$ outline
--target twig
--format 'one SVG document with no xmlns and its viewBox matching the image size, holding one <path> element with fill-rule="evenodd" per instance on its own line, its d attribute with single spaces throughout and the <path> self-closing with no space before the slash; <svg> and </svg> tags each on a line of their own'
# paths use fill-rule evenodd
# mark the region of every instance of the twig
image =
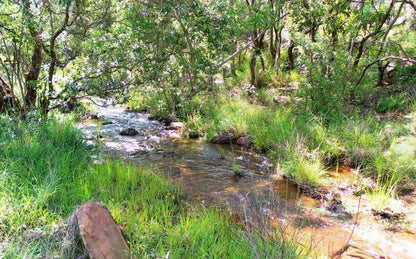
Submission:
<svg viewBox="0 0 416 259">
<path fill-rule="evenodd" d="M 360 210 L 361 200 L 362 197 L 360 196 L 358 203 L 356 218 L 354 224 L 353 228 L 349 237 L 349 238 L 344 246 L 336 252 L 329 257 L 334 258 L 335 258 L 341 255 L 350 247 L 350 243 L 354 232 L 357 226 L 358 218 Z"/>
<path fill-rule="evenodd" d="M 89 100 L 90 101 L 94 104 L 100 107 L 105 107 L 109 106 L 104 103 L 105 104 L 99 104 L 93 100 L 91 96 L 87 95 L 82 95 L 84 96 L 79 96 L 71 97 L 71 99 L 80 99 L 84 98 Z M 50 111 L 61 107 L 63 103 L 62 101 L 61 103 L 60 103 L 48 108 L 48 111 Z"/>
</svg>

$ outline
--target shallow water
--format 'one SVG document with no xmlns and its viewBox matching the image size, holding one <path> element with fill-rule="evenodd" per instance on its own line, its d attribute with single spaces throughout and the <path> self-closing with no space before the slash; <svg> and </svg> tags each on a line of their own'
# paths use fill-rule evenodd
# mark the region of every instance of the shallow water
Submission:
<svg viewBox="0 0 416 259">
<path fill-rule="evenodd" d="M 266 157 L 238 150 L 238 148 L 211 144 L 201 140 L 191 140 L 181 139 L 176 131 L 165 130 L 164 126 L 157 122 L 148 120 L 148 114 L 130 112 L 119 106 L 97 107 L 95 111 L 102 120 L 85 120 L 77 124 L 90 143 L 99 143 L 103 146 L 101 154 L 119 157 L 155 168 L 172 179 L 183 188 L 189 198 L 207 206 L 218 206 L 228 209 L 232 215 L 248 224 L 259 223 L 277 227 L 286 239 L 293 239 L 306 249 L 312 251 L 310 257 L 326 257 L 335 253 L 345 246 L 348 241 L 350 245 L 340 257 L 377 258 L 416 258 L 416 239 L 411 227 L 406 231 L 395 232 L 386 230 L 386 226 L 372 216 L 366 197 L 359 198 L 353 195 L 354 183 L 361 180 L 347 167 L 330 173 L 325 184 L 327 188 L 334 192 L 340 193 L 343 204 L 352 215 L 352 219 L 346 219 L 328 211 L 326 202 L 322 202 L 300 194 L 296 187 L 289 183 L 272 169 L 272 164 Z M 415 198 L 407 195 L 404 199 L 408 210 L 407 215 L 408 221 L 416 222 Z M 135 136 L 119 136 L 121 130 L 132 127 L 140 133 Z M 242 177 L 235 176 L 236 167 Z M 415 226 L 411 223 L 405 226 Z"/>
</svg>

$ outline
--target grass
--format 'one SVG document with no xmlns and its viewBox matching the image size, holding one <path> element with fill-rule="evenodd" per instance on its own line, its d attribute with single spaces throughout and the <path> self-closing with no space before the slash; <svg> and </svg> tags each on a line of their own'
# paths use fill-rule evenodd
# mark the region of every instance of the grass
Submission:
<svg viewBox="0 0 416 259">
<path fill-rule="evenodd" d="M 168 253 L 171 258 L 283 258 L 299 258 L 299 252 L 294 245 L 281 241 L 277 234 L 269 238 L 265 238 L 255 231 L 248 232 L 234 222 L 225 214 L 215 210 L 200 208 L 184 202 L 184 195 L 181 190 L 154 172 L 118 161 L 107 161 L 98 165 L 93 165 L 90 160 L 91 151 L 84 143 L 82 137 L 70 122 L 57 122 L 54 118 L 38 122 L 23 122 L 1 116 L 0 121 L 0 160 L 0 181 L 3 187 L 0 191 L 0 258 L 13 258 L 62 257 L 69 244 L 64 242 L 66 235 L 66 220 L 76 206 L 88 201 L 100 202 L 108 208 L 116 221 L 125 230 L 133 257 L 141 258 L 146 257 L 156 258 L 165 257 Z"/>
<path fill-rule="evenodd" d="M 264 152 L 273 157 L 278 165 L 283 165 L 283 173 L 303 184 L 318 186 L 323 175 L 324 167 L 345 164 L 355 168 L 361 168 L 364 175 L 378 181 L 380 188 L 390 187 L 390 175 L 394 172 L 396 177 L 409 183 L 414 183 L 415 175 L 414 150 L 412 140 L 405 140 L 410 132 L 404 121 L 381 121 L 377 119 L 374 113 L 360 114 L 356 111 L 346 110 L 345 114 L 341 114 L 325 117 L 315 115 L 301 104 L 295 105 L 276 105 L 263 106 L 264 101 L 256 102 L 256 98 L 249 98 L 243 90 L 238 94 L 234 93 L 217 101 L 215 108 L 210 107 L 198 119 L 200 129 L 204 130 L 208 139 L 218 133 L 231 130 L 238 135 L 251 135 L 254 139 L 254 146 L 257 151 Z M 386 164 L 382 172 L 385 177 L 379 177 L 381 171 L 377 168 L 380 155 Z M 273 99 L 266 96 L 269 91 L 261 90 L 261 99 Z M 302 155 L 297 151 L 302 146 Z M 388 192 L 388 197 L 393 198 L 392 193 Z"/>
<path fill-rule="evenodd" d="M 294 180 L 298 183 L 309 186 L 313 187 L 317 187 L 320 183 L 325 174 L 324 168 L 319 158 L 308 158 L 301 154 L 299 156 L 295 157 L 285 164 L 284 171 L 285 175 Z"/>
</svg>

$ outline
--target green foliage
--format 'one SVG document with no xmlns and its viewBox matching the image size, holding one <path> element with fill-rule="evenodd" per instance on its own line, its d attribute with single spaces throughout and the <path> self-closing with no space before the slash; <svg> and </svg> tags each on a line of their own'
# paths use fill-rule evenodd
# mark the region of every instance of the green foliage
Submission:
<svg viewBox="0 0 416 259">
<path fill-rule="evenodd" d="M 400 93 L 394 96 L 380 97 L 377 104 L 376 111 L 379 112 L 389 112 L 402 111 L 406 110 L 407 105 L 408 103 L 407 99 L 404 95 L 403 93 Z"/>
<path fill-rule="evenodd" d="M 343 52 L 333 53 L 322 45 L 313 45 L 311 52 L 319 52 L 321 56 L 312 62 L 307 64 L 309 70 L 305 81 L 300 86 L 299 96 L 306 105 L 307 109 L 325 119 L 342 120 L 342 116 L 348 106 L 360 103 L 363 97 L 366 93 L 366 86 L 357 87 L 354 83 L 358 80 L 356 74 L 353 73 L 345 62 L 347 58 Z M 332 58 L 335 59 L 331 62 L 327 61 Z"/>
<path fill-rule="evenodd" d="M 231 48 L 231 42 L 223 40 L 234 33 L 229 20 L 229 10 L 225 8 L 225 2 L 220 1 L 217 5 L 213 4 L 209 6 L 201 2 L 189 1 L 183 1 L 179 3 L 168 1 L 161 1 L 157 2 L 142 3 L 134 2 L 132 11 L 125 14 L 132 27 L 140 29 L 133 31 L 132 38 L 138 46 L 137 50 L 142 56 L 140 80 L 145 86 L 137 90 L 143 95 L 150 96 L 151 108 L 157 103 L 159 113 L 165 113 L 182 116 L 182 109 L 188 110 L 188 100 L 192 100 L 195 95 L 202 91 L 212 89 L 211 82 L 206 78 L 215 73 L 214 64 L 219 61 L 215 58 L 221 55 L 219 51 L 225 51 Z"/>
<path fill-rule="evenodd" d="M 397 200 L 398 188 L 399 183 L 402 179 L 405 173 L 400 171 L 401 165 L 392 161 L 390 157 L 383 155 L 377 155 L 374 160 L 375 169 L 377 173 L 376 186 L 366 189 L 366 193 L 368 197 L 370 204 L 371 208 L 376 210 L 381 211 L 386 208 L 392 209 L 396 212 L 401 212 L 403 209 L 401 202 Z"/>
<path fill-rule="evenodd" d="M 252 104 L 240 98 L 218 101 L 216 108 L 211 108 L 214 112 L 204 115 L 202 120 L 207 130 L 207 138 L 212 137 L 217 132 L 222 132 L 232 129 L 237 135 L 248 134 L 254 138 L 253 142 L 257 150 L 264 151 L 276 158 L 279 163 L 287 163 L 293 167 L 304 164 L 310 168 L 318 164 L 334 165 L 340 162 L 356 167 L 366 168 L 366 173 L 375 179 L 377 178 L 376 159 L 378 154 L 385 152 L 396 137 L 408 133 L 398 124 L 386 126 L 378 121 L 371 114 L 364 117 L 353 113 L 348 116 L 344 115 L 340 121 L 331 119 L 325 122 L 315 115 L 298 110 L 279 107 L 271 108 L 266 108 L 256 104 Z M 402 161 L 411 159 L 400 159 L 395 152 L 391 160 L 401 161 L 397 164 L 411 165 Z M 310 153 L 320 158 L 316 161 L 308 159 L 304 155 Z M 409 171 L 405 171 L 405 175 L 412 176 L 413 172 L 409 166 Z M 298 147 L 303 147 L 304 152 L 298 155 Z M 403 171 L 403 167 L 395 171 Z M 388 167 L 393 170 L 393 164 Z"/>
<path fill-rule="evenodd" d="M 406 84 L 415 86 L 416 84 L 416 76 L 415 78 L 416 70 L 416 64 L 412 64 L 414 65 L 401 66 L 397 66 L 396 69 L 396 71 L 394 71 L 394 79 L 398 81 L 399 82 L 406 83 Z"/>
</svg>

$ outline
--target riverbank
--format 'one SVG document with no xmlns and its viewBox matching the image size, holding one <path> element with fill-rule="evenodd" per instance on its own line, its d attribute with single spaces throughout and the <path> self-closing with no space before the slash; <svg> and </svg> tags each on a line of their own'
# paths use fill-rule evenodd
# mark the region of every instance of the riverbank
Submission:
<svg viewBox="0 0 416 259">
<path fill-rule="evenodd" d="M 152 116 L 127 110 L 122 106 L 110 107 L 96 109 L 99 119 L 94 121 L 86 120 L 77 125 L 91 141 L 97 141 L 97 132 L 100 136 L 99 141 L 102 151 L 135 163 L 153 166 L 180 186 L 189 199 L 197 202 L 204 206 L 219 207 L 228 211 L 243 224 L 266 226 L 270 230 L 278 230 L 283 238 L 290 238 L 296 236 L 296 242 L 307 250 L 310 256 L 330 256 L 342 250 L 347 254 L 360 254 L 407 258 L 412 254 L 414 238 L 412 231 L 414 227 L 414 203 L 411 195 L 403 196 L 388 201 L 396 205 L 390 210 L 374 210 L 373 199 L 362 186 L 375 186 L 375 182 L 352 167 L 338 166 L 325 169 L 316 187 L 299 183 L 285 176 L 268 158 L 231 144 L 212 144 L 203 140 L 187 139 L 186 129 L 173 129 L 172 125 L 167 126 L 152 120 Z M 128 128 L 137 133 L 133 136 L 119 135 Z M 228 131 L 222 138 L 233 136 Z M 180 138 L 180 131 L 186 137 Z M 373 238 L 368 238 L 369 232 Z"/>
<path fill-rule="evenodd" d="M 294 87 L 260 89 L 235 86 L 219 85 L 214 99 L 206 96 L 199 96 L 188 102 L 192 105 L 179 110 L 176 116 L 187 124 L 183 136 L 204 135 L 206 140 L 225 143 L 229 146 L 236 143 L 241 136 L 250 139 L 249 150 L 265 154 L 271 159 L 273 168 L 277 174 L 282 175 L 301 190 L 302 194 L 316 198 L 312 206 L 303 206 L 316 211 L 316 207 L 327 212 L 317 212 L 321 214 L 337 211 L 346 212 L 349 224 L 344 225 L 344 231 L 353 232 L 361 250 L 366 250 L 367 254 L 396 257 L 389 252 L 394 251 L 398 257 L 410 257 L 409 251 L 394 248 L 398 243 L 397 235 L 404 242 L 401 248 L 414 239 L 415 227 L 414 221 L 415 217 L 414 201 L 416 163 L 414 144 L 415 126 L 414 103 L 409 99 L 403 98 L 400 103 L 389 103 L 382 98 L 377 102 L 369 104 L 343 106 L 330 103 L 321 109 L 334 108 L 330 111 L 316 110 L 316 106 L 300 99 L 301 93 Z M 319 223 L 311 228 L 322 237 L 344 232 L 324 224 L 326 230 L 319 232 L 323 229 Z M 342 182 L 337 181 L 339 177 L 344 178 L 338 168 L 347 168 L 349 177 Z M 153 112 L 158 111 L 151 104 L 144 101 L 139 105 Z M 343 233 L 339 239 L 348 240 L 349 234 Z M 365 238 L 370 233 L 378 238 Z M 388 242 L 392 239 L 396 240 L 394 245 Z M 332 221 L 326 217 L 322 222 Z M 360 230 L 356 230 L 356 225 L 360 225 Z"/>
<path fill-rule="evenodd" d="M 3 187 L 0 191 L 0 257 L 11 258 L 60 257 L 66 249 L 67 219 L 75 207 L 87 201 L 100 202 L 106 206 L 126 234 L 133 257 L 164 257 L 169 254 L 171 258 L 220 257 L 242 258 L 261 257 L 276 257 L 294 258 L 298 257 L 300 250 L 289 243 L 282 242 L 277 234 L 265 235 L 260 229 L 248 231 L 225 213 L 212 209 L 205 209 L 186 200 L 183 192 L 160 175 L 152 170 L 131 165 L 118 161 L 105 160 L 94 166 L 90 156 L 95 153 L 91 146 L 87 146 L 80 132 L 74 128 L 72 122 L 58 121 L 53 117 L 45 121 L 33 121 L 23 122 L 3 116 L 0 120 L 1 170 L 0 180 Z"/>
</svg>

